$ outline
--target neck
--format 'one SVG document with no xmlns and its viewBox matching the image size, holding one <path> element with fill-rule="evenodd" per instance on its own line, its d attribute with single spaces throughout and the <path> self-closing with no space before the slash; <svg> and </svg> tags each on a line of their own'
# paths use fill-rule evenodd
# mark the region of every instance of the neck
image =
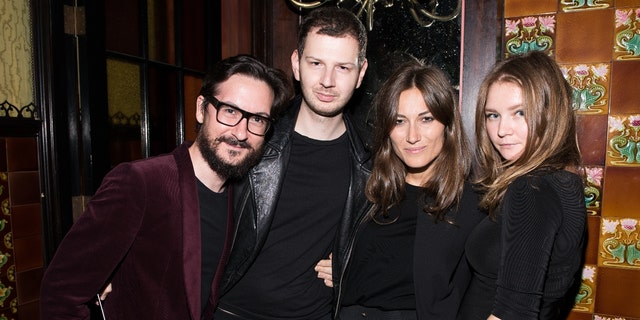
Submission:
<svg viewBox="0 0 640 320">
<path fill-rule="evenodd" d="M 342 135 L 343 135 L 346 130 L 346 126 L 342 117 L 342 112 L 333 116 L 327 116 L 319 115 L 303 105 L 302 105 L 295 124 L 295 131 L 300 134 L 313 139 L 327 141 L 336 139 Z"/>
<path fill-rule="evenodd" d="M 226 180 L 216 173 L 218 172 L 213 171 L 204 158 L 200 152 L 198 148 L 196 143 L 195 143 L 189 147 L 189 152 L 192 163 L 194 170 L 195 176 L 209 189 L 214 192 L 219 193 L 225 190 L 226 184 Z"/>
</svg>

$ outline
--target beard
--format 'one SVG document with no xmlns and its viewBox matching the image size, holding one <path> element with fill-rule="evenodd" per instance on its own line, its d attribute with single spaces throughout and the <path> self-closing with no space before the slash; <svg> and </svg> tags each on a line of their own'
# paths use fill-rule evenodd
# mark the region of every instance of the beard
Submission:
<svg viewBox="0 0 640 320">
<path fill-rule="evenodd" d="M 261 158 L 262 148 L 254 149 L 245 141 L 240 141 L 232 137 L 226 136 L 220 136 L 213 141 L 205 129 L 203 127 L 196 139 L 197 145 L 203 157 L 207 162 L 210 168 L 214 171 L 221 177 L 227 179 L 241 179 Z M 230 145 L 239 146 L 246 149 L 250 152 L 242 159 L 238 163 L 234 164 L 227 162 L 217 154 L 220 144 L 224 142 Z M 239 157 L 240 153 L 236 151 L 229 151 L 230 157 Z"/>
</svg>

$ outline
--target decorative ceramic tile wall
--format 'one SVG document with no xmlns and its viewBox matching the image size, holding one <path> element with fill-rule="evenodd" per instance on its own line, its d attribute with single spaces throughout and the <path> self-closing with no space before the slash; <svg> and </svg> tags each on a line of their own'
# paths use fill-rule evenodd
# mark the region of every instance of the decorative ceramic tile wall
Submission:
<svg viewBox="0 0 640 320">
<path fill-rule="evenodd" d="M 504 57 L 526 51 L 541 50 L 554 57 L 574 91 L 574 109 L 577 115 L 579 141 L 586 173 L 585 199 L 587 204 L 589 238 L 583 271 L 582 286 L 576 298 L 576 304 L 569 320 L 640 320 L 640 306 L 637 302 L 637 295 L 640 288 L 640 210 L 638 204 L 640 197 L 640 0 L 600 0 L 590 1 L 568 0 L 551 1 L 505 0 L 502 49 Z"/>
<path fill-rule="evenodd" d="M 35 320 L 39 318 L 38 306 L 40 281 L 42 277 L 43 267 L 42 234 L 42 224 L 37 149 L 37 143 L 35 138 L 0 138 L 0 319 L 5 320 L 13 319 L 30 320 Z"/>
</svg>

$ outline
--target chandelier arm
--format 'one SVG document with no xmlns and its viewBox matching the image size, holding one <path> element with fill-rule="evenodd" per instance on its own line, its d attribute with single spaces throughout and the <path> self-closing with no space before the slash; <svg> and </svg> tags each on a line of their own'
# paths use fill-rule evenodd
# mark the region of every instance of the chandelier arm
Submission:
<svg viewBox="0 0 640 320">
<path fill-rule="evenodd" d="M 415 9 L 411 8 L 410 9 L 410 13 L 414 19 L 417 24 L 421 27 L 430 27 L 436 21 L 432 19 L 431 19 L 427 22 L 426 22 L 419 17 L 416 12 Z"/>
<path fill-rule="evenodd" d="M 305 3 L 301 1 L 293 0 L 289 0 L 290 3 L 296 6 L 301 9 L 312 9 L 320 6 L 324 4 L 330 0 L 323 0 L 307 3 Z"/>
<path fill-rule="evenodd" d="M 463 0 L 457 0 L 457 5 L 455 9 L 451 14 L 444 16 L 438 15 L 427 10 L 416 0 L 410 0 L 414 6 L 418 7 L 418 12 L 422 15 L 427 17 L 430 19 L 440 21 L 448 21 L 457 18 L 461 11 L 461 5 Z M 414 16 L 414 19 L 417 19 L 417 12 Z M 422 19 L 419 20 L 422 21 Z M 412 12 L 413 14 L 413 9 Z"/>
</svg>

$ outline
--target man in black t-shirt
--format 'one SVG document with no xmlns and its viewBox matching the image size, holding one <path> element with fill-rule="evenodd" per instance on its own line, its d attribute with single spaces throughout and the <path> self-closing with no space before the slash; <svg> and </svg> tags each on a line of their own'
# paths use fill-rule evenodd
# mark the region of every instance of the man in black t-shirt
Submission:
<svg viewBox="0 0 640 320">
<path fill-rule="evenodd" d="M 347 10 L 333 7 L 312 10 L 302 23 L 298 37 L 298 47 L 291 56 L 292 67 L 295 79 L 299 81 L 302 95 L 294 100 L 288 111 L 275 125 L 273 134 L 265 146 L 265 151 L 261 162 L 251 170 L 247 178 L 235 187 L 235 208 L 237 231 L 229 261 L 221 283 L 221 300 L 214 319 L 331 319 L 332 291 L 318 278 L 314 268 L 318 260 L 325 259 L 333 252 L 334 276 L 338 277 L 341 273 L 346 242 L 354 226 L 365 213 L 367 202 L 363 192 L 365 183 L 370 173 L 369 155 L 349 118 L 343 113 L 345 106 L 361 83 L 367 67 L 366 52 L 366 30 L 357 17 Z"/>
</svg>

